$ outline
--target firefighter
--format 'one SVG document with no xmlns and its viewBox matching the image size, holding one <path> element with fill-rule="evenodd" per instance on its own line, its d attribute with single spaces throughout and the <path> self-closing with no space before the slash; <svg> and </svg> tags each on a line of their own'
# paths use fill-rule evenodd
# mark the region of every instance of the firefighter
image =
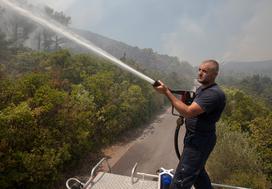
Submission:
<svg viewBox="0 0 272 189">
<path fill-rule="evenodd" d="M 185 119 L 185 123 L 186 131 L 184 141 L 184 145 L 180 161 L 176 169 L 174 177 L 171 186 L 172 189 L 190 189 L 193 185 L 197 189 L 210 189 L 212 188 L 210 179 L 205 169 L 206 162 L 216 143 L 216 123 L 219 119 L 224 108 L 226 99 L 224 93 L 216 83 L 215 80 L 219 71 L 219 65 L 217 61 L 213 60 L 205 60 L 200 65 L 198 71 L 198 76 L 197 80 L 201 85 L 196 91 L 196 96 L 191 105 L 187 105 L 175 97 L 163 82 L 159 81 L 160 85 L 155 87 L 158 92 L 165 95 L 170 101 L 175 108 Z"/>
</svg>

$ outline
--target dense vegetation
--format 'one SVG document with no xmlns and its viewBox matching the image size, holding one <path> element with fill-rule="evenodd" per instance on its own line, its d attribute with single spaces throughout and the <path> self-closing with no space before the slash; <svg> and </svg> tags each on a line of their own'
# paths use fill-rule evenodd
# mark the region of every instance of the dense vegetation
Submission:
<svg viewBox="0 0 272 189">
<path fill-rule="evenodd" d="M 249 76 L 248 75 L 240 79 L 235 78 L 231 76 L 223 77 L 220 78 L 220 83 L 227 86 L 232 87 L 238 88 L 253 96 L 257 99 L 262 99 L 267 103 L 270 105 L 272 105 L 272 95 L 271 97 L 272 91 L 272 80 L 271 78 L 267 76 L 263 76 L 258 74 L 253 74 L 255 75 Z"/>
<path fill-rule="evenodd" d="M 0 97 L 0 165 L 1 172 L 0 183 L 1 188 L 47 188 L 60 177 L 63 167 L 83 157 L 85 152 L 99 149 L 102 145 L 112 143 L 121 132 L 129 128 L 135 127 L 147 121 L 163 105 L 164 101 L 161 96 L 157 95 L 149 84 L 134 77 L 113 66 L 103 59 L 92 56 L 82 55 L 72 55 L 66 49 L 52 53 L 47 53 L 28 51 L 19 51 L 1 64 Z"/>
<path fill-rule="evenodd" d="M 106 60 L 93 55 L 73 54 L 67 50 L 61 50 L 63 43 L 68 42 L 45 28 L 40 27 L 23 17 L 19 17 L 13 12 L 0 7 L 1 20 L 0 43 L 0 167 L 0 188 L 49 188 L 62 177 L 62 173 L 66 171 L 68 167 L 84 157 L 85 153 L 98 151 L 102 146 L 115 141 L 122 132 L 131 128 L 141 125 L 148 120 L 162 108 L 166 101 L 162 96 L 156 94 L 148 82 L 140 80 L 112 65 Z M 172 75 L 173 70 L 159 74 L 155 69 L 148 71 L 147 67 L 137 64 L 132 60 L 123 55 L 122 60 L 131 66 L 154 78 L 159 78 L 165 81 L 170 86 L 178 86 L 176 81 Z M 69 24 L 71 18 L 66 16 L 61 12 L 57 12 L 46 6 L 42 11 L 49 18 L 65 26 Z M 179 75 L 183 81 L 181 87 L 188 88 L 191 82 L 187 76 Z M 24 0 L 23 6 L 32 8 Z M 34 47 L 37 51 L 27 48 L 26 44 L 30 47 Z"/>
<path fill-rule="evenodd" d="M 218 139 L 217 145 L 208 162 L 208 169 L 214 181 L 218 183 L 225 183 L 240 186 L 262 189 L 270 188 L 272 179 L 272 142 L 271 138 L 272 132 L 272 122 L 271 103 L 268 103 L 271 97 L 266 95 L 266 91 L 272 90 L 271 80 L 269 78 L 256 75 L 229 83 L 225 82 L 228 87 L 225 91 L 227 95 L 227 104 L 220 122 L 217 127 Z"/>
<path fill-rule="evenodd" d="M 98 47 L 108 52 L 118 58 L 122 58 L 125 62 L 133 60 L 135 62 L 145 70 L 153 70 L 157 73 L 162 73 L 155 75 L 154 79 L 160 79 L 164 81 L 173 88 L 183 88 L 190 89 L 192 85 L 194 71 L 192 67 L 188 62 L 181 61 L 176 57 L 166 55 L 162 55 L 155 52 L 150 48 L 141 49 L 137 47 L 133 47 L 121 42 L 113 40 L 103 36 L 87 31 L 70 28 L 68 29 L 89 40 Z M 12 47 L 19 48 L 27 47 L 39 51 L 51 52 L 62 48 L 69 49 L 73 52 L 80 53 L 90 53 L 90 50 L 83 47 L 67 39 L 66 39 L 26 18 L 19 16 L 11 10 L 3 8 L 2 9 L 0 4 L 0 16 L 1 14 L 0 25 L 1 31 L 5 33 Z M 22 6 L 33 13 L 38 12 L 38 16 L 42 15 L 44 19 L 57 25 L 63 25 L 64 28 L 70 25 L 71 21 L 70 17 L 61 12 L 56 11 L 48 7 L 38 7 L 34 5 L 27 4 L 27 0 L 15 0 Z"/>
<path fill-rule="evenodd" d="M 0 165 L 1 172 L 0 183 L 1 188 L 48 188 L 60 178 L 65 167 L 83 157 L 85 152 L 98 150 L 102 145 L 109 144 L 115 140 L 119 134 L 129 128 L 136 127 L 149 120 L 151 116 L 159 110 L 164 103 L 164 99 L 153 90 L 148 84 L 113 66 L 103 59 L 82 54 L 74 55 L 65 49 L 51 53 L 37 52 L 26 50 L 20 50 L 1 46 L 2 55 L 0 71 L 1 75 L 0 88 Z M 224 89 L 227 95 L 227 105 L 218 128 L 218 143 L 208 163 L 209 172 L 216 183 L 223 183 L 262 189 L 270 187 L 271 175 L 271 126 L 272 122 L 271 105 L 265 102 L 270 99 L 266 95 L 262 95 L 269 85 L 267 78 L 254 76 L 235 83 L 235 88 L 229 86 Z M 1 44 L 9 44 L 4 39 L 0 37 Z M 254 86 L 264 90 L 257 92 Z M 126 63 L 136 66 L 131 60 Z M 254 97 L 259 93 L 259 98 Z M 152 75 L 158 73 L 147 73 Z M 258 82 L 264 80 L 268 82 Z"/>
</svg>

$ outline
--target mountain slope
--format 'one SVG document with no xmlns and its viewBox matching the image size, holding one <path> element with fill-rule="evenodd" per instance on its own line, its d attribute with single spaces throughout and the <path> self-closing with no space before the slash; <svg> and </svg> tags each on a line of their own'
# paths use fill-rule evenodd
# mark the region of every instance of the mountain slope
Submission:
<svg viewBox="0 0 272 189">
<path fill-rule="evenodd" d="M 195 74 L 193 68 L 189 63 L 185 62 L 181 62 L 177 57 L 173 57 L 166 55 L 162 55 L 155 52 L 151 48 L 145 49 L 141 49 L 137 47 L 133 47 L 121 42 L 107 38 L 89 31 L 77 30 L 73 30 L 79 35 L 91 41 L 95 45 L 106 51 L 114 56 L 119 59 L 127 59 L 132 60 L 143 69 L 153 70 L 162 74 L 157 79 L 162 79 L 167 76 L 172 76 L 174 81 L 169 81 L 169 83 L 176 86 L 171 87 L 181 88 L 180 87 L 190 88 Z M 74 51 L 79 52 L 87 52 L 89 51 L 73 43 L 66 43 L 66 46 Z"/>
<path fill-rule="evenodd" d="M 258 61 L 242 62 L 234 61 L 223 64 L 222 69 L 222 73 L 225 75 L 235 75 L 239 74 L 241 76 L 245 76 L 257 74 L 265 76 L 271 77 L 272 73 L 272 60 L 267 60 L 265 61 Z"/>
</svg>

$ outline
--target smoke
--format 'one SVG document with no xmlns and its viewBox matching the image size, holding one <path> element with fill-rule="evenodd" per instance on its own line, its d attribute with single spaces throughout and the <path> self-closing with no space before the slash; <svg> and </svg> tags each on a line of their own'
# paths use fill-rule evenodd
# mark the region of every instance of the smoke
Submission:
<svg viewBox="0 0 272 189">
<path fill-rule="evenodd" d="M 272 40 L 270 36 L 272 32 L 272 25 L 270 24 L 272 0 L 233 0 L 223 1 L 209 0 L 197 1 L 175 0 L 167 2 L 162 0 L 154 0 L 150 1 L 140 0 L 136 1 L 130 0 L 60 0 L 28 0 L 29 3 L 38 4 L 45 4 L 57 11 L 63 11 L 68 16 L 72 16 L 72 27 L 89 30 L 132 45 L 139 46 L 143 48 L 152 48 L 161 53 L 176 56 L 193 64 L 197 64 L 204 59 L 213 58 L 222 61 L 238 60 L 239 61 L 272 59 L 271 48 Z"/>
<path fill-rule="evenodd" d="M 271 9 L 272 5 L 272 1 L 268 0 L 259 1 L 255 0 L 241 0 L 239 1 L 233 0 L 227 1 L 220 1 L 212 6 L 207 8 L 200 17 L 191 17 L 189 13 L 188 13 L 181 17 L 179 23 L 173 31 L 162 35 L 163 51 L 171 55 L 176 55 L 182 59 L 189 60 L 190 63 L 197 64 L 204 59 L 213 58 L 223 61 L 237 60 L 242 61 L 272 59 L 271 49 L 272 39 L 271 40 L 272 26 L 270 23 L 272 13 Z"/>
<path fill-rule="evenodd" d="M 224 55 L 224 59 L 235 60 L 267 60 L 272 58 L 271 55 L 272 42 L 271 35 L 272 31 L 272 27 L 270 23 L 271 21 L 271 13 L 272 1 L 260 1 L 255 7 L 255 13 L 252 17 L 244 26 L 241 30 L 240 35 L 234 36 L 229 46 L 228 51 Z"/>
<path fill-rule="evenodd" d="M 60 11 L 67 11 L 67 9 L 68 9 L 77 1 L 75 0 L 29 0 L 27 1 L 31 4 L 38 5 L 43 5 L 43 6 L 45 5 L 55 9 L 55 10 Z"/>
<path fill-rule="evenodd" d="M 0 30 L 5 33 L 6 37 L 12 42 L 12 46 L 25 46 L 37 50 L 41 48 L 42 42 L 43 44 L 46 36 L 48 42 L 50 37 L 54 37 L 54 33 L 50 31 L 46 28 L 27 18 L 18 14 L 11 8 L 5 5 L 5 3 L 3 0 L 3 4 L 0 0 L 0 7 L 2 6 L 1 16 L 0 25 L 1 26 Z M 20 6 L 24 8 L 34 14 L 55 22 L 48 15 L 45 11 L 46 6 L 51 8 L 50 4 L 44 4 L 42 0 L 27 0 L 23 1 L 19 0 L 10 0 L 10 2 Z M 58 4 L 60 7 L 60 1 L 56 4 L 52 1 L 48 1 L 51 2 L 51 5 L 54 5 L 54 10 L 55 12 Z M 64 1 L 61 3 L 64 4 Z"/>
</svg>

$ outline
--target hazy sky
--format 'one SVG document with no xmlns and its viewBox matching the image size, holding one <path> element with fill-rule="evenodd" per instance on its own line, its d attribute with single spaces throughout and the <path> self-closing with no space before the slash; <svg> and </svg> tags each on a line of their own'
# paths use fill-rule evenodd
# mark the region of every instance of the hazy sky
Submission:
<svg viewBox="0 0 272 189">
<path fill-rule="evenodd" d="M 151 48 L 158 53 L 176 56 L 195 65 L 204 59 L 210 58 L 214 58 L 220 61 L 228 61 L 233 60 L 248 61 L 272 59 L 272 26 L 271 22 L 272 16 L 272 0 L 28 0 L 31 2 L 43 2 L 57 10 L 62 10 L 68 15 L 72 17 L 72 26 L 83 29 L 85 29 L 140 48 Z"/>
</svg>

